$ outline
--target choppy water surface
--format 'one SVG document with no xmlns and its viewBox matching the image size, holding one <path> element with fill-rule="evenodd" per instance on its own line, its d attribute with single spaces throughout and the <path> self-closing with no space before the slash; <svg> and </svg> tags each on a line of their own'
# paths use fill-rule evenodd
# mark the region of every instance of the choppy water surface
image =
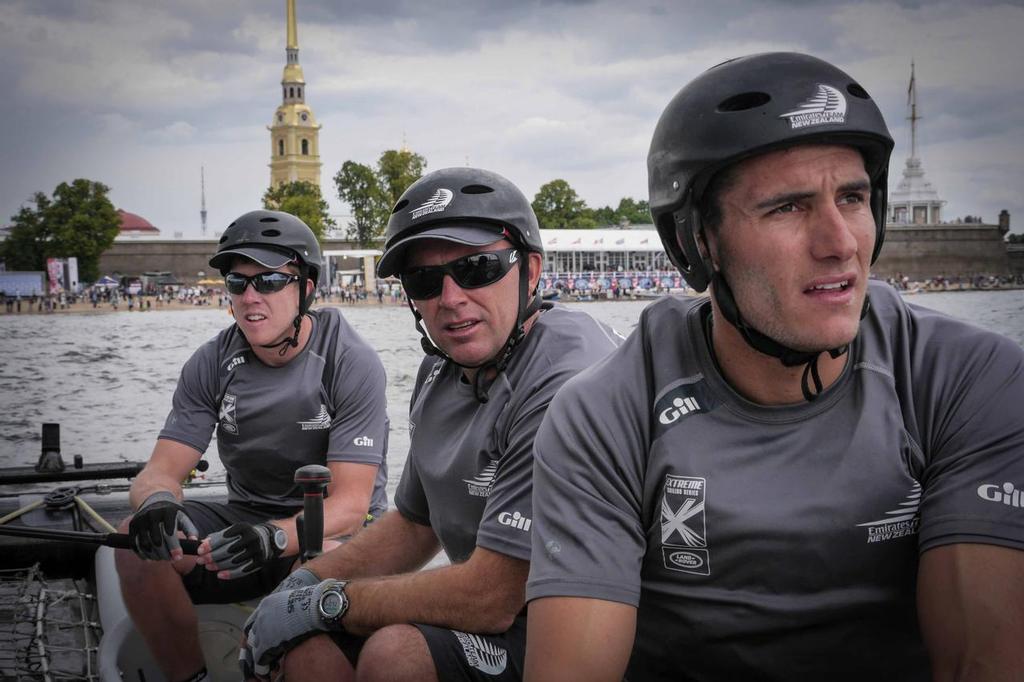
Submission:
<svg viewBox="0 0 1024 682">
<path fill-rule="evenodd" d="M 224 310 L 198 309 L 191 311 L 161 311 L 73 315 L 0 316 L 0 466 L 32 465 L 39 455 L 41 423 L 60 422 L 64 459 L 69 462 L 78 453 L 88 462 L 145 461 L 166 416 L 180 367 L 197 347 L 231 322 Z M 389 376 L 387 394 L 392 427 L 389 457 L 390 479 L 389 494 L 394 492 L 408 450 L 407 405 L 422 354 L 409 310 L 403 306 L 358 306 L 343 308 L 342 312 L 379 353 Z M 908 297 L 908 302 L 930 307 L 1003 334 L 1024 346 L 1024 291 L 923 293 Z M 625 333 L 630 333 L 647 301 L 573 304 Z M 214 440 L 205 456 L 211 463 L 208 478 L 223 478 Z"/>
</svg>

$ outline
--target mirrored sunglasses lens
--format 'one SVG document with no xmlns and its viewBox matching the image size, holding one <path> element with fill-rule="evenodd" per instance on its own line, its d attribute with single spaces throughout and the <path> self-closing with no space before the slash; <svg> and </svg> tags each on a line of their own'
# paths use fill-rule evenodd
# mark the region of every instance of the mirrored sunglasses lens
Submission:
<svg viewBox="0 0 1024 682">
<path fill-rule="evenodd" d="M 229 293 L 236 295 L 241 295 L 244 291 L 248 282 L 248 278 L 234 273 L 230 273 L 225 276 L 225 284 Z"/>
<path fill-rule="evenodd" d="M 421 269 L 406 273 L 401 276 L 402 283 L 407 295 L 411 298 L 418 299 L 426 299 L 434 297 L 440 293 L 443 276 L 443 272 L 438 270 L 429 270 Z"/>
<path fill-rule="evenodd" d="M 469 256 L 453 263 L 452 268 L 453 275 L 459 285 L 465 288 L 475 288 L 488 285 L 498 280 L 504 272 L 499 254 L 495 253 L 483 253 Z"/>
<path fill-rule="evenodd" d="M 255 276 L 252 279 L 254 287 L 257 291 L 264 294 L 277 292 L 281 290 L 291 282 L 292 277 L 283 273 L 274 272 L 269 273 L 262 273 Z"/>
</svg>

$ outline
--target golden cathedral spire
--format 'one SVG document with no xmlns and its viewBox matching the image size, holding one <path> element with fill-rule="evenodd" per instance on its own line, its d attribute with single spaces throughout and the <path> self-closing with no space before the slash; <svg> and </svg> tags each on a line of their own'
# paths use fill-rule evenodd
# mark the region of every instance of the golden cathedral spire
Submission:
<svg viewBox="0 0 1024 682">
<path fill-rule="evenodd" d="M 286 0 L 287 28 L 286 61 L 281 82 L 282 90 L 282 103 L 276 110 L 272 124 L 267 128 L 271 131 L 272 153 L 270 165 L 272 187 L 296 181 L 307 181 L 319 187 L 321 165 L 318 149 L 318 135 L 321 127 L 316 121 L 310 108 L 305 102 L 306 83 L 298 57 L 297 23 L 295 7 L 295 0 Z"/>
<path fill-rule="evenodd" d="M 287 0 L 287 48 L 298 50 L 297 27 L 295 8 L 295 0 Z"/>
</svg>

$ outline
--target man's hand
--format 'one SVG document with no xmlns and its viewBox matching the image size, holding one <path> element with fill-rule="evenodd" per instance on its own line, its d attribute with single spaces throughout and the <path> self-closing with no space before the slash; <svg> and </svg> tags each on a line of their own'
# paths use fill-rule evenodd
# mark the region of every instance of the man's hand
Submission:
<svg viewBox="0 0 1024 682">
<path fill-rule="evenodd" d="M 324 621 L 318 609 L 321 595 L 340 581 L 329 579 L 314 585 L 308 585 L 294 589 L 283 589 L 266 596 L 248 619 L 244 627 L 248 657 L 240 652 L 240 664 L 245 672 L 249 662 L 257 677 L 267 677 L 285 653 L 297 644 L 320 632 L 336 630 L 338 626 L 332 626 Z M 289 579 L 304 572 L 311 576 L 311 572 L 299 568 Z M 306 580 L 309 576 L 297 576 L 297 580 Z"/>
<path fill-rule="evenodd" d="M 134 552 L 143 559 L 154 560 L 180 559 L 183 555 L 177 533 L 181 529 L 187 538 L 198 539 L 198 530 L 186 513 L 184 508 L 171 491 L 158 491 L 146 498 L 131 519 L 129 526 L 129 541 Z"/>
<path fill-rule="evenodd" d="M 259 571 L 266 563 L 280 557 L 287 545 L 287 537 L 283 529 L 269 522 L 260 524 L 237 523 L 227 528 L 209 535 L 200 546 L 198 562 L 211 571 L 218 571 L 217 576 L 221 579 L 233 579 Z"/>
<path fill-rule="evenodd" d="M 299 568 L 286 577 L 270 594 L 276 594 L 283 591 L 289 591 L 318 584 L 321 580 L 317 575 L 307 568 Z M 244 631 L 239 652 L 239 666 L 245 680 L 256 678 L 255 661 L 252 651 L 248 646 L 246 634 L 250 628 L 256 614 L 255 611 L 244 624 Z M 269 666 L 261 666 L 262 675 L 266 676 L 269 671 Z"/>
</svg>

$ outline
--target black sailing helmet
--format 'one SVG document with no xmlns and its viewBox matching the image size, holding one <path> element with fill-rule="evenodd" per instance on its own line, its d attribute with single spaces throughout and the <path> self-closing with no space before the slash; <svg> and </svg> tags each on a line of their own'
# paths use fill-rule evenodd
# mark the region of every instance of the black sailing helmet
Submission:
<svg viewBox="0 0 1024 682">
<path fill-rule="evenodd" d="M 294 321 L 295 335 L 269 347 L 275 347 L 286 343 L 293 347 L 297 346 L 301 322 L 315 296 L 315 291 L 306 296 L 307 280 L 317 283 L 322 266 L 322 255 L 319 243 L 314 233 L 301 219 L 289 213 L 266 210 L 256 210 L 244 214 L 231 223 L 220 238 L 216 254 L 209 261 L 210 266 L 219 270 L 223 276 L 228 273 L 232 262 L 236 257 L 244 257 L 274 270 L 291 262 L 299 268 L 299 311 Z M 288 346 L 282 348 L 283 355 Z"/>
<path fill-rule="evenodd" d="M 704 248 L 700 209 L 703 195 L 715 174 L 742 160 L 771 151 L 803 144 L 849 145 L 861 151 L 871 183 L 870 204 L 877 230 L 871 262 L 876 260 L 884 242 L 888 167 L 893 142 L 879 109 L 865 89 L 842 70 L 816 57 L 794 53 L 765 53 L 738 58 L 712 67 L 683 88 L 669 103 L 656 126 L 648 156 L 650 210 L 666 252 L 692 288 L 702 292 L 714 281 L 713 294 L 725 319 L 737 328 L 746 342 L 761 353 L 778 358 L 786 367 L 806 364 L 801 387 L 807 401 L 815 397 L 807 378 L 812 377 L 817 394 L 823 390 L 816 364 L 820 353 L 790 349 L 746 324 L 728 285 L 728 274 L 715 270 Z M 848 349 L 844 346 L 826 351 L 836 358 Z M 866 297 L 862 317 L 869 304 Z"/>
<path fill-rule="evenodd" d="M 871 206 L 877 230 L 872 262 L 876 260 L 884 242 L 888 165 L 893 142 L 878 106 L 863 87 L 843 71 L 819 58 L 797 53 L 764 53 L 734 59 L 710 68 L 678 92 L 665 109 L 655 129 L 648 156 L 649 200 L 652 216 L 667 254 L 693 289 L 704 292 L 714 272 L 706 255 L 698 248 L 702 227 L 698 209 L 703 194 L 714 174 L 741 160 L 770 151 L 807 143 L 849 145 L 861 150 L 872 185 Z"/>
<path fill-rule="evenodd" d="M 505 238 L 523 252 L 544 253 L 538 222 L 529 200 L 514 184 L 497 173 L 477 168 L 454 167 L 434 171 L 420 178 L 405 191 L 394 206 L 385 232 L 385 249 L 377 267 L 378 277 L 400 275 L 404 267 L 406 251 L 421 239 L 437 239 L 482 247 Z M 479 367 L 492 366 L 500 372 L 505 368 L 514 349 L 525 335 L 524 323 L 542 306 L 538 291 L 528 292 L 528 257 L 519 258 L 520 285 L 517 320 L 505 344 L 496 356 Z M 433 344 L 422 324 L 422 317 L 410 301 L 425 352 L 452 360 Z M 482 386 L 485 372 L 477 372 L 477 398 L 486 402 L 486 389 Z"/>
</svg>

